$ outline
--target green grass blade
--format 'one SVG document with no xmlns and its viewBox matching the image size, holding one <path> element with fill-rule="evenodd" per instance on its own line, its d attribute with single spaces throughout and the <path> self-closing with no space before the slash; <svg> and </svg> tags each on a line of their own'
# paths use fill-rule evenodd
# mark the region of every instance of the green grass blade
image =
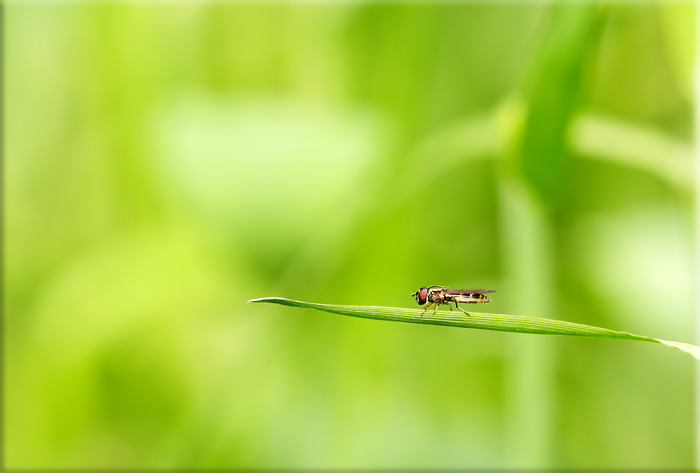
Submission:
<svg viewBox="0 0 700 473">
<path fill-rule="evenodd" d="M 522 316 L 470 312 L 470 316 L 458 311 L 439 310 L 434 315 L 430 309 L 423 315 L 423 309 L 416 309 L 376 306 L 341 305 L 304 302 L 278 297 L 250 299 L 248 302 L 265 302 L 295 307 L 308 308 L 343 315 L 373 319 L 423 324 L 440 325 L 489 330 L 524 333 L 589 337 L 647 341 L 661 344 L 676 348 L 700 359 L 700 347 L 686 343 L 670 341 L 592 326 L 559 320 Z"/>
</svg>

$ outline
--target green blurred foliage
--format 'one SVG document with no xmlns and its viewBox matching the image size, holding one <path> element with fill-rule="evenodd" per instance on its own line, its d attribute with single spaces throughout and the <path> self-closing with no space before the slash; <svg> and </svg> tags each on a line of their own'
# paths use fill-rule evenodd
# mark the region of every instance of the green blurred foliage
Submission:
<svg viewBox="0 0 700 473">
<path fill-rule="evenodd" d="M 692 343 L 695 281 L 693 118 L 696 18 L 694 3 L 363 4 L 11 3 L 5 6 L 5 280 L 5 466 L 23 468 L 691 468 L 694 460 L 694 361 L 680 353 L 648 344 L 517 335 L 353 320 L 308 311 L 244 304 L 253 297 L 280 296 L 320 302 L 412 306 L 411 291 L 429 284 L 498 289 L 488 311 L 559 318 Z"/>
</svg>

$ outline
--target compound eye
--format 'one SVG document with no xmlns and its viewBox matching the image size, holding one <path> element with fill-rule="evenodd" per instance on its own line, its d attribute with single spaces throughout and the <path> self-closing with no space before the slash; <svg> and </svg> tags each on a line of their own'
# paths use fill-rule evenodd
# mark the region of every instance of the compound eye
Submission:
<svg viewBox="0 0 700 473">
<path fill-rule="evenodd" d="M 427 292 L 428 294 L 427 288 L 424 287 L 419 290 L 416 296 L 417 301 L 419 305 L 424 305 L 427 301 Z"/>
</svg>

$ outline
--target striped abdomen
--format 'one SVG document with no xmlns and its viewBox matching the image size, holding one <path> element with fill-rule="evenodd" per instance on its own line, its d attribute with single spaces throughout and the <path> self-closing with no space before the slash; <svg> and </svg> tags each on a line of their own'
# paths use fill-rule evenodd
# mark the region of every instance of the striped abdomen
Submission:
<svg viewBox="0 0 700 473">
<path fill-rule="evenodd" d="M 483 294 L 478 293 L 470 294 L 462 293 L 464 294 L 453 295 L 449 295 L 452 299 L 460 303 L 486 303 L 490 302 L 490 298 Z"/>
</svg>

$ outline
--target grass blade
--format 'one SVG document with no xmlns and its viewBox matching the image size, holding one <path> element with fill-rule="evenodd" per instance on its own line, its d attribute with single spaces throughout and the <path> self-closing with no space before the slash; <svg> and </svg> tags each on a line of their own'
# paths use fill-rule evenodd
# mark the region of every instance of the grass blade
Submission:
<svg viewBox="0 0 700 473">
<path fill-rule="evenodd" d="M 429 309 L 424 316 L 422 309 L 416 309 L 376 306 L 342 305 L 303 302 L 279 297 L 268 297 L 248 300 L 248 302 L 263 302 L 303 308 L 309 308 L 342 315 L 373 319 L 423 324 L 440 325 L 499 331 L 535 334 L 574 336 L 645 341 L 663 344 L 681 350 L 700 360 L 700 347 L 686 343 L 670 341 L 592 326 L 570 322 L 551 319 L 522 316 L 470 312 L 470 316 L 458 311 L 439 310 L 434 314 Z"/>
</svg>

